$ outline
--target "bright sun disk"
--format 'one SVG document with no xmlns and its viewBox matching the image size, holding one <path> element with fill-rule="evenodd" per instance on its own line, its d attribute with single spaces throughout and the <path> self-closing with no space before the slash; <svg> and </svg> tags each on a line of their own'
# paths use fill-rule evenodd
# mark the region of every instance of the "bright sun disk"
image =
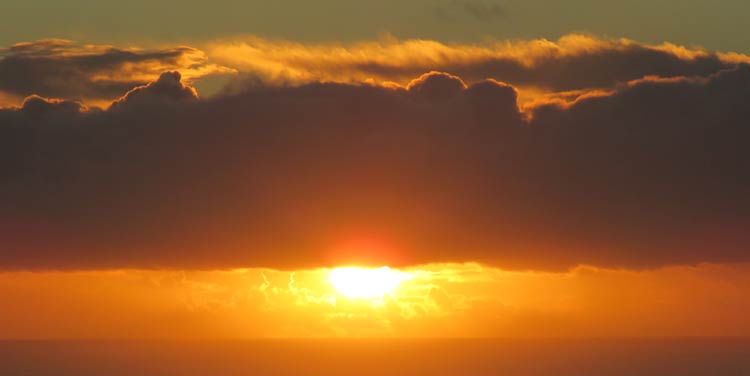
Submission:
<svg viewBox="0 0 750 376">
<path fill-rule="evenodd" d="M 410 278 L 408 273 L 393 270 L 386 266 L 378 268 L 343 267 L 332 269 L 329 274 L 329 281 L 338 292 L 343 295 L 350 298 L 380 298 L 387 294 L 392 294 L 402 281 Z"/>
</svg>

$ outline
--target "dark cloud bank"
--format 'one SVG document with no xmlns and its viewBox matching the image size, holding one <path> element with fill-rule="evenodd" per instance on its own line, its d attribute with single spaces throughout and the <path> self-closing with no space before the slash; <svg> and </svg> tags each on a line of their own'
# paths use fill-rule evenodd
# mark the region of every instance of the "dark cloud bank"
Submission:
<svg viewBox="0 0 750 376">
<path fill-rule="evenodd" d="M 541 105 L 523 115 L 517 107 L 515 88 L 492 80 L 466 86 L 457 77 L 438 73 L 424 75 L 404 89 L 322 83 L 293 87 L 255 87 L 242 93 L 199 101 L 192 89 L 181 84 L 177 73 L 166 73 L 158 82 L 132 90 L 108 110 L 86 111 L 73 102 L 28 98 L 22 108 L 0 110 L 0 269 L 161 267 L 198 268 L 257 266 L 288 268 L 337 264 L 346 261 L 404 264 L 444 261 L 478 261 L 511 268 L 559 269 L 582 263 L 610 267 L 649 267 L 682 263 L 750 261 L 750 174 L 750 66 L 742 65 L 703 78 L 647 79 L 618 87 L 613 94 L 582 99 L 569 106 Z"/>
</svg>

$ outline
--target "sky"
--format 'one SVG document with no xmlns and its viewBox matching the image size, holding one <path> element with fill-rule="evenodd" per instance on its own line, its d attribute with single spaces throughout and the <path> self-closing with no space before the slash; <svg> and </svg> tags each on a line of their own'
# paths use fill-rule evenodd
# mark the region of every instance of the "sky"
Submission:
<svg viewBox="0 0 750 376">
<path fill-rule="evenodd" d="M 648 43 L 670 42 L 692 46 L 697 45 L 716 50 L 748 52 L 750 37 L 746 37 L 744 16 L 750 9 L 747 1 L 737 0 L 706 1 L 702 0 L 636 0 L 624 2 L 604 2 L 592 0 L 417 0 L 405 2 L 396 0 L 370 1 L 325 0 L 312 2 L 299 0 L 263 1 L 216 0 L 208 4 L 200 1 L 154 1 L 136 0 L 125 2 L 78 0 L 62 2 L 50 0 L 4 1 L 0 24 L 0 44 L 54 37 L 99 43 L 136 44 L 171 42 L 189 42 L 249 34 L 275 39 L 340 42 L 372 39 L 383 33 L 389 33 L 401 38 L 435 39 L 448 42 L 475 42 L 486 38 L 501 39 L 556 38 L 574 32 L 583 32 L 612 37 L 624 37 Z"/>
<path fill-rule="evenodd" d="M 744 1 L 632 1 L 619 4 L 580 0 L 355 2 L 239 1 L 190 2 L 9 1 L 0 8 L 0 318 L 0 339 L 465 338 L 750 337 L 750 198 L 750 127 L 750 42 L 742 17 L 750 8 Z"/>
</svg>

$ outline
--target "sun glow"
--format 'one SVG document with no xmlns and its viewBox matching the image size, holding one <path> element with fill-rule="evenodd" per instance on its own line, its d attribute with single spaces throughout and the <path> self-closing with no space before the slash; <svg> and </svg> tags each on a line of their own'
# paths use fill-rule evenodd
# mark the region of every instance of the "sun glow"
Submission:
<svg viewBox="0 0 750 376">
<path fill-rule="evenodd" d="M 349 298 L 381 298 L 387 294 L 392 294 L 402 281 L 410 278 L 409 273 L 392 270 L 389 267 L 385 266 L 380 268 L 343 267 L 332 269 L 329 274 L 329 281 L 339 293 Z"/>
</svg>

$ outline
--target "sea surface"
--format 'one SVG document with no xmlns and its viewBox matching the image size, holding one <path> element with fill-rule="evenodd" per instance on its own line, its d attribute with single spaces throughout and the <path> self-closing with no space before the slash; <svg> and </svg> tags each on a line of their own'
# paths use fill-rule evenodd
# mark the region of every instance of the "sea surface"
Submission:
<svg viewBox="0 0 750 376">
<path fill-rule="evenodd" d="M 715 376 L 750 376 L 750 338 L 742 339 L 674 339 L 518 340 L 263 340 L 239 341 L 0 341 L 0 376 L 14 376 L 73 375 L 77 376 L 100 375 L 114 376 L 189 375 L 215 376 L 224 375 L 487 375 L 528 376 L 532 375 L 609 376 L 627 375 L 682 376 L 698 375 Z"/>
</svg>

